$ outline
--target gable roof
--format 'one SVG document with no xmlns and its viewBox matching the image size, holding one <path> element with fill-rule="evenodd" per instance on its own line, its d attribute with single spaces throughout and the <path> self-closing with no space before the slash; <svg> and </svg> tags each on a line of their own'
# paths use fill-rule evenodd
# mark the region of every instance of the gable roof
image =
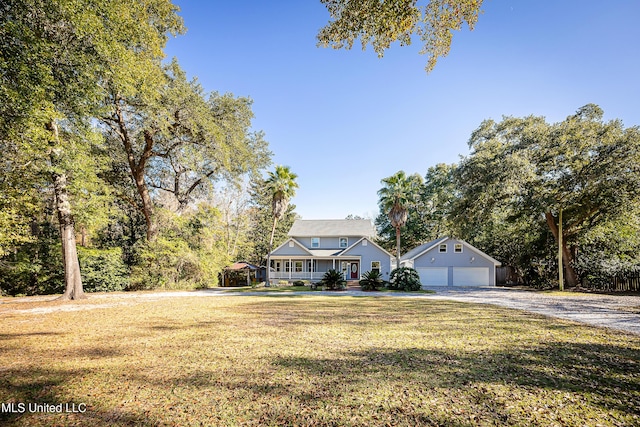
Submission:
<svg viewBox="0 0 640 427">
<path fill-rule="evenodd" d="M 406 253 L 405 255 L 401 257 L 401 261 L 414 260 L 429 251 L 436 247 L 440 244 L 448 240 L 453 240 L 449 237 L 445 237 L 443 238 L 437 239 L 419 246 Z M 454 239 L 470 248 L 490 261 L 494 264 L 499 266 L 501 263 L 487 254 L 461 239 Z"/>
<path fill-rule="evenodd" d="M 375 236 L 375 228 L 370 220 L 296 220 L 288 233 L 289 236 L 296 237 L 332 237 L 361 236 L 371 238 Z"/>
<path fill-rule="evenodd" d="M 341 256 L 345 255 L 363 241 L 367 240 L 367 242 L 380 250 L 384 253 L 391 257 L 391 254 L 386 250 L 377 244 L 372 240 L 371 239 L 366 237 L 363 237 L 347 248 L 342 251 Z"/>
<path fill-rule="evenodd" d="M 427 251 L 433 247 L 448 239 L 448 237 L 444 237 L 442 238 L 436 239 L 429 242 L 423 244 L 407 252 L 401 256 L 401 261 L 409 260 L 417 258 L 418 256 Z"/>
<path fill-rule="evenodd" d="M 225 270 L 230 270 L 228 271 L 234 270 L 238 271 L 239 270 L 256 270 L 260 268 L 260 267 L 251 264 L 246 262 L 237 262 L 229 266 L 225 267 Z"/>
<path fill-rule="evenodd" d="M 312 254 L 309 249 L 305 247 L 302 243 L 293 238 L 289 238 L 279 246 L 271 251 L 272 254 L 284 247 L 288 246 L 289 242 L 294 242 L 294 245 L 300 248 L 311 255 L 313 255 Z"/>
</svg>

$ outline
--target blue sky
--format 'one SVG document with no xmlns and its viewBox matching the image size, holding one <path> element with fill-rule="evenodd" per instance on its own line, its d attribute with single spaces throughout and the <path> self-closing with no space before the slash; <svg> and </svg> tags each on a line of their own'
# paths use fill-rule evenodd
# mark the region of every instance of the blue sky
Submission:
<svg viewBox="0 0 640 427">
<path fill-rule="evenodd" d="M 640 125 L 640 26 L 636 24 L 640 11 L 639 0 L 614 0 L 607 2 L 587 0 L 538 1 L 486 0 L 474 32 L 465 28 L 454 35 L 450 56 L 441 59 L 430 75 L 425 72 L 426 57 L 418 54 L 421 44 L 418 39 L 409 47 L 392 46 L 381 60 L 370 48 L 363 52 L 358 42 L 351 51 L 317 47 L 315 36 L 330 17 L 319 0 L 266 1 L 262 0 L 177 0 L 188 32 L 168 42 L 167 57 L 175 56 L 191 78 L 196 76 L 206 90 L 253 98 L 254 129 L 265 131 L 275 163 L 287 165 L 298 174 L 299 189 L 292 202 L 303 219 L 339 219 L 351 214 L 374 218 L 378 214 L 377 197 L 381 179 L 401 170 L 424 175 L 429 167 L 439 163 L 454 163 L 469 153 L 467 140 L 484 119 L 500 120 L 504 116 L 542 115 L 550 122 L 560 121 L 587 103 L 597 103 L 605 112 L 605 119 L 621 119 L 627 127 Z"/>
</svg>

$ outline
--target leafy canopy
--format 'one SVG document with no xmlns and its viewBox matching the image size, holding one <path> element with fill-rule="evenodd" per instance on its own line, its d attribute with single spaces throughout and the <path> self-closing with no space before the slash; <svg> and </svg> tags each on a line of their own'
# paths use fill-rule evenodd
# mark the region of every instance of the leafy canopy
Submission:
<svg viewBox="0 0 640 427">
<path fill-rule="evenodd" d="M 428 58 L 425 70 L 428 72 L 432 71 L 440 57 L 448 56 L 454 32 L 460 30 L 465 23 L 472 31 L 481 11 L 482 0 L 431 0 L 424 3 L 414 0 L 322 0 L 330 15 L 331 21 L 319 31 L 317 37 L 319 46 L 351 49 L 356 39 L 360 39 L 364 51 L 369 43 L 380 58 L 392 43 L 397 41 L 402 46 L 411 45 L 413 35 L 419 36 L 423 44 L 420 54 L 426 54 Z"/>
</svg>

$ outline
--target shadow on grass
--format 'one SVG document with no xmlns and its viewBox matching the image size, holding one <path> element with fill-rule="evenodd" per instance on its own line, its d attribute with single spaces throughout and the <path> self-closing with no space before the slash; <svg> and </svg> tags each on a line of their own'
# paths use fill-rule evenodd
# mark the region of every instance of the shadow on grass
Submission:
<svg viewBox="0 0 640 427">
<path fill-rule="evenodd" d="M 54 414 L 43 420 L 31 414 L 0 414 L 0 425 L 201 425 L 440 425 L 463 426 L 486 425 L 637 425 L 640 413 L 640 347 L 636 338 L 627 341 L 633 348 L 615 343 L 617 335 L 605 335 L 612 343 L 592 341 L 591 329 L 524 313 L 455 302 L 348 298 L 285 298 L 237 299 L 232 305 L 197 305 L 197 316 L 181 318 L 172 311 L 146 319 L 127 341 L 102 341 L 96 347 L 53 350 L 51 359 L 63 367 L 82 366 L 83 358 L 113 357 L 122 371 L 114 371 L 110 363 L 94 363 L 92 370 L 52 369 L 25 364 L 23 369 L 3 369 L 0 381 L 0 402 L 88 403 L 89 407 L 85 414 Z M 557 413 L 557 418 L 532 419 L 536 412 L 527 402 Z M 89 377 L 99 391 L 81 384 Z M 134 339 L 140 331 L 149 341 Z M 79 400 L 87 393 L 88 402 Z M 576 402 L 562 400 L 567 396 Z"/>
<path fill-rule="evenodd" d="M 80 425 L 104 427 L 115 426 L 154 425 L 160 425 L 159 421 L 141 412 L 126 411 L 119 408 L 106 410 L 94 405 L 95 402 L 70 397 L 58 391 L 70 381 L 82 377 L 87 374 L 87 370 L 69 370 L 32 369 L 28 370 L 5 370 L 0 381 L 0 393 L 5 410 L 0 411 L 0 426 L 23 425 Z M 44 411 L 36 405 L 48 404 L 49 408 Z"/>
<path fill-rule="evenodd" d="M 412 388 L 438 388 L 456 391 L 480 384 L 512 385 L 532 389 L 552 390 L 587 395 L 590 402 L 607 411 L 612 409 L 635 416 L 640 415 L 640 351 L 613 345 L 562 343 L 542 344 L 536 348 L 480 353 L 411 348 L 394 350 L 372 349 L 361 352 L 345 352 L 343 357 L 321 359 L 302 357 L 278 357 L 273 364 L 295 371 L 301 371 L 313 378 L 331 377 L 348 378 L 351 383 L 369 384 L 375 378 L 410 383 Z"/>
<path fill-rule="evenodd" d="M 8 340 L 29 337 L 55 336 L 62 335 L 55 332 L 33 332 L 31 333 L 19 333 L 15 334 L 9 333 L 0 333 L 0 340 Z"/>
</svg>

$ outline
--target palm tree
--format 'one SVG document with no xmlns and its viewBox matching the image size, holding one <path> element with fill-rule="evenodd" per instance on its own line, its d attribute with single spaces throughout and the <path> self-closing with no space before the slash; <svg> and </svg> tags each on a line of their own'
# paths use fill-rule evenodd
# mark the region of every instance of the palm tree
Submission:
<svg viewBox="0 0 640 427">
<path fill-rule="evenodd" d="M 414 197 L 423 179 L 417 174 L 408 176 L 401 170 L 395 174 L 380 181 L 385 186 L 378 191 L 380 208 L 383 212 L 387 212 L 390 221 L 396 232 L 396 268 L 400 268 L 400 259 L 401 227 L 407 222 L 408 216 L 408 205 L 414 202 Z"/>
<path fill-rule="evenodd" d="M 273 224 L 267 257 L 266 280 L 266 286 L 270 286 L 270 256 L 272 249 L 277 220 L 281 219 L 286 212 L 289 204 L 289 200 L 293 197 L 298 186 L 296 182 L 297 174 L 293 173 L 288 166 L 276 166 L 275 171 L 268 173 L 268 178 L 265 182 L 265 186 L 272 196 Z"/>
</svg>

